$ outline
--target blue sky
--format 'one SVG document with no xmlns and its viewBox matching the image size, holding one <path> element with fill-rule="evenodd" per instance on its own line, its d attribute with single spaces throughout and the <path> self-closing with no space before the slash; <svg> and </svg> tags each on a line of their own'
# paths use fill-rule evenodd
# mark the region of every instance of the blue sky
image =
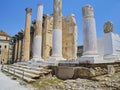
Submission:
<svg viewBox="0 0 120 90">
<path fill-rule="evenodd" d="M 82 7 L 87 4 L 93 5 L 94 9 L 96 24 L 97 36 L 99 38 L 103 36 L 104 35 L 103 30 L 103 26 L 106 21 L 112 21 L 114 25 L 114 32 L 120 34 L 120 0 L 62 0 L 63 7 L 62 8 L 63 12 L 63 16 L 66 16 L 70 14 L 75 14 L 76 22 L 77 20 L 78 32 L 78 45 L 81 45 L 83 43 L 82 36 Z M 0 30 L 4 30 L 6 32 L 10 35 L 12 36 L 14 35 L 22 29 L 24 29 L 25 25 L 25 8 L 27 7 L 31 7 L 32 9 L 32 20 L 36 19 L 37 4 L 40 3 L 42 3 L 44 6 L 44 14 L 49 14 L 53 13 L 53 0 L 0 0 Z"/>
</svg>

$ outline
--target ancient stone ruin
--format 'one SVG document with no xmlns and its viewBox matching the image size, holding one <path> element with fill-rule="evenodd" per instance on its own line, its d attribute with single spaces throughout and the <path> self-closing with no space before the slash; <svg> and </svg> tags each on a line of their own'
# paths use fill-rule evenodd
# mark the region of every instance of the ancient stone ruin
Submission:
<svg viewBox="0 0 120 90">
<path fill-rule="evenodd" d="M 22 78 L 27 81 L 30 82 L 36 81 L 35 77 L 36 78 L 41 77 L 39 76 L 44 75 L 47 73 L 51 73 L 56 76 L 63 79 L 76 78 L 89 78 L 97 76 L 106 74 L 108 73 L 113 74 L 116 72 L 120 71 L 120 36 L 116 34 L 113 33 L 113 24 L 110 22 L 105 23 L 104 28 L 104 32 L 105 32 L 103 37 L 99 39 L 96 34 L 97 30 L 96 29 L 96 24 L 94 16 L 94 10 L 92 6 L 91 5 L 87 5 L 82 8 L 82 25 L 83 31 L 82 29 L 83 35 L 83 53 L 81 57 L 77 57 L 77 27 L 74 13 L 67 16 L 66 17 L 62 16 L 62 0 L 54 0 L 54 10 L 53 14 L 47 15 L 49 14 L 43 14 L 43 6 L 42 4 L 38 4 L 37 17 L 32 23 L 32 25 L 30 25 L 31 21 L 31 17 L 32 9 L 30 8 L 26 8 L 26 18 L 25 29 L 20 32 L 13 37 L 15 42 L 14 47 L 13 60 L 14 64 L 8 67 L 6 66 L 4 70 L 17 76 Z"/>
<path fill-rule="evenodd" d="M 18 35 L 17 40 L 15 38 L 15 48 L 16 52 L 14 53 L 15 57 L 15 58 L 12 59 L 15 61 L 19 61 L 39 60 L 47 60 L 54 57 L 55 58 L 56 56 L 56 59 L 61 57 L 62 60 L 62 57 L 64 61 L 65 59 L 70 60 L 76 60 L 77 58 L 77 54 L 76 56 L 77 50 L 77 29 L 76 22 L 75 18 L 73 14 L 66 16 L 68 17 L 63 17 L 62 14 L 61 8 L 61 1 L 57 0 L 55 1 L 54 2 L 54 14 L 48 15 L 43 14 L 43 5 L 41 4 L 38 5 L 37 18 L 34 22 L 33 20 L 33 24 L 32 26 L 30 25 L 31 13 L 32 10 L 30 9 L 26 9 L 26 22 L 25 26 L 26 26 L 24 31 L 23 31 L 19 33 L 23 33 L 20 35 L 22 36 Z M 20 41 L 21 41 L 21 36 L 22 38 L 22 44 L 16 43 Z M 21 46 L 21 50 L 17 50 L 19 46 L 20 48 Z M 22 58 L 19 58 L 18 55 L 19 53 L 19 56 L 22 56 Z M 60 15 L 58 15 L 60 11 L 61 13 Z M 60 33 L 59 31 L 59 27 L 61 31 Z M 60 49 L 61 50 L 56 50 L 56 49 Z M 59 9 L 55 8 L 58 7 Z M 55 29 L 55 33 L 54 31 Z M 56 31 L 57 29 L 58 31 Z M 58 32 L 58 36 L 57 33 Z M 61 41 L 61 45 L 60 43 Z M 60 60 L 59 58 L 58 60 Z M 61 33 L 61 36 L 60 34 Z M 72 43 L 69 43 L 70 42 Z"/>
</svg>

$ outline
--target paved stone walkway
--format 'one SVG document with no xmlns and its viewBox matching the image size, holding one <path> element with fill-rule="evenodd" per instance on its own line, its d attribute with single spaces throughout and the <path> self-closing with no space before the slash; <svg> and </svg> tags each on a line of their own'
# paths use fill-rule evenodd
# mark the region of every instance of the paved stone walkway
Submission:
<svg viewBox="0 0 120 90">
<path fill-rule="evenodd" d="M 0 68 L 0 90 L 33 90 L 29 88 L 29 89 L 25 87 L 20 85 L 18 81 L 12 80 L 10 80 L 12 79 L 1 72 L 1 65 Z"/>
</svg>

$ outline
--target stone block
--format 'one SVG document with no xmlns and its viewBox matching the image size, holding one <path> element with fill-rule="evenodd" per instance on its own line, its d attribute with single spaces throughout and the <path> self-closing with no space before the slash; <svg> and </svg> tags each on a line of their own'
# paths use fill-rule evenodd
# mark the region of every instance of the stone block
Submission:
<svg viewBox="0 0 120 90">
<path fill-rule="evenodd" d="M 90 55 L 86 56 L 88 55 L 84 56 L 80 58 L 78 58 L 79 63 L 91 63 L 91 64 L 95 63 L 93 64 L 98 63 L 106 63 L 108 62 L 102 59 L 104 58 L 97 55 L 89 56 Z"/>
<path fill-rule="evenodd" d="M 115 69 L 113 65 L 109 65 L 107 66 L 108 70 L 108 75 L 110 76 L 115 74 Z"/>
<path fill-rule="evenodd" d="M 80 77 L 78 78 L 89 78 L 95 76 L 95 70 L 94 70 L 91 68 L 81 67 L 79 67 L 75 69 L 74 73 L 74 77 L 76 78 Z"/>
<path fill-rule="evenodd" d="M 56 72 L 58 77 L 62 79 L 68 79 L 73 78 L 74 74 L 74 67 L 70 67 L 62 66 L 58 66 L 57 71 Z"/>
</svg>

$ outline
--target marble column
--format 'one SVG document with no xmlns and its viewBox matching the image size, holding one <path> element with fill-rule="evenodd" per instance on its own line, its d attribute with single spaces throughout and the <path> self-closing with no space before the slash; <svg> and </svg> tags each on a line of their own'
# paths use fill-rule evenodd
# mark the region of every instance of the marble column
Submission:
<svg viewBox="0 0 120 90">
<path fill-rule="evenodd" d="M 95 22 L 94 15 L 93 7 L 89 5 L 87 5 L 82 8 L 83 20 L 83 39 L 84 51 L 83 55 L 96 55 L 97 53 L 97 43 L 96 30 L 96 26 Z"/>
<path fill-rule="evenodd" d="M 94 17 L 94 11 L 92 6 L 88 5 L 87 5 L 82 8 L 83 22 L 82 20 L 83 24 L 83 46 L 84 48 L 83 55 L 79 60 L 80 62 L 87 63 L 104 63 L 103 57 L 102 57 L 98 55 L 97 47 L 97 43 L 96 30 L 96 25 Z"/>
<path fill-rule="evenodd" d="M 36 28 L 35 33 L 34 39 L 33 50 L 33 60 L 42 60 L 41 55 L 42 39 L 42 27 L 43 13 L 43 5 L 42 4 L 38 4 L 37 17 L 36 21 L 36 25 L 35 30 Z"/>
<path fill-rule="evenodd" d="M 54 9 L 53 20 L 53 24 L 52 39 L 52 55 L 51 59 L 56 60 L 64 60 L 63 56 L 62 55 L 62 0 L 54 0 Z"/>
<path fill-rule="evenodd" d="M 25 27 L 24 40 L 24 59 L 25 61 L 30 59 L 30 27 L 31 19 L 31 15 L 32 9 L 30 8 L 26 8 L 26 20 Z"/>
</svg>

